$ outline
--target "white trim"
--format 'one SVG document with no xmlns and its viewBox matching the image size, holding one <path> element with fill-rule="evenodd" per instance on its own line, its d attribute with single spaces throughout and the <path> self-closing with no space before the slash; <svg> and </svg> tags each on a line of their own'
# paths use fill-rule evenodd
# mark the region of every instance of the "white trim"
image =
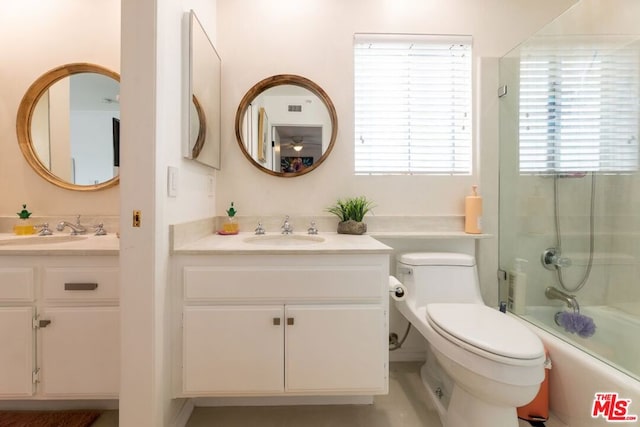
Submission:
<svg viewBox="0 0 640 427">
<path fill-rule="evenodd" d="M 352 405 L 356 404 L 363 405 L 373 403 L 373 396 L 365 396 L 271 396 L 249 397 L 218 397 L 194 398 L 193 400 L 196 407 L 216 407 L 239 406 L 286 406 L 309 405 Z"/>
<path fill-rule="evenodd" d="M 405 33 L 401 34 L 369 33 L 354 33 L 354 43 L 379 42 L 413 42 L 425 44 L 429 43 L 440 44 L 446 39 L 449 42 L 467 44 L 471 45 L 473 40 L 471 35 L 452 35 L 442 34 L 434 35 Z"/>
<path fill-rule="evenodd" d="M 185 399 L 182 406 L 173 419 L 170 424 L 173 427 L 185 427 L 195 407 L 193 403 L 192 399 Z"/>
</svg>

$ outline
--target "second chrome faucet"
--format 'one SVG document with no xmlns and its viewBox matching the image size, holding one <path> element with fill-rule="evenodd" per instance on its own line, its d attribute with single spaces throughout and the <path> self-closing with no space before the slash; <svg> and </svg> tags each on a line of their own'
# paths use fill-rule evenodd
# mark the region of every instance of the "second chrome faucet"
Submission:
<svg viewBox="0 0 640 427">
<path fill-rule="evenodd" d="M 294 233 L 294 228 L 289 215 L 286 215 L 284 219 L 280 228 L 283 235 L 290 235 Z M 310 226 L 307 230 L 307 234 L 313 235 L 318 234 L 319 231 L 315 221 L 311 220 Z M 262 221 L 258 221 L 257 227 L 255 228 L 254 233 L 256 235 L 264 235 L 266 232 L 266 230 L 262 223 Z"/>
<path fill-rule="evenodd" d="M 80 222 L 80 215 L 77 215 L 75 224 L 67 221 L 60 221 L 56 227 L 57 231 L 62 231 L 68 227 L 71 231 L 70 235 L 83 235 L 87 233 L 87 227 Z M 95 236 L 103 236 L 108 234 L 102 222 L 98 223 L 98 224 L 91 226 L 95 231 Z M 42 235 L 47 233 L 42 233 L 46 230 L 44 228 L 41 232 Z M 46 229 L 48 230 L 48 224 L 42 224 L 47 225 Z"/>
<path fill-rule="evenodd" d="M 86 234 L 87 230 L 85 226 L 81 224 L 80 219 L 80 214 L 76 218 L 76 223 L 74 224 L 67 221 L 62 221 L 57 224 L 56 229 L 59 231 L 63 231 L 67 227 L 71 229 L 71 235 Z"/>
<path fill-rule="evenodd" d="M 293 227 L 289 220 L 291 218 L 287 215 L 285 218 L 283 223 L 281 227 L 282 231 L 282 234 L 292 234 L 293 232 Z"/>
</svg>

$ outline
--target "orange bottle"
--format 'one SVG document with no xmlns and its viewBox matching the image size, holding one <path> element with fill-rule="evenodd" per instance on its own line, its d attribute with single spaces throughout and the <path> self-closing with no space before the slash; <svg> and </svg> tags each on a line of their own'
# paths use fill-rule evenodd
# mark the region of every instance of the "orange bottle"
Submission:
<svg viewBox="0 0 640 427">
<path fill-rule="evenodd" d="M 478 234 L 482 233 L 482 197 L 477 194 L 477 185 L 472 185 L 472 195 L 466 196 L 465 201 L 465 233 Z"/>
</svg>

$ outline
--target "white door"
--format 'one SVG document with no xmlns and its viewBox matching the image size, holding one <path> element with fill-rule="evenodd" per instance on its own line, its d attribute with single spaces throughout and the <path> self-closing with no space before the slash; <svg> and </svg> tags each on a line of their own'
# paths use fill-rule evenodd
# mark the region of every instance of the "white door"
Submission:
<svg viewBox="0 0 640 427">
<path fill-rule="evenodd" d="M 388 349 L 388 339 L 385 335 L 384 311 L 382 307 L 373 305 L 294 305 L 285 307 L 286 321 L 286 390 L 297 392 L 311 391 L 362 392 L 384 392 L 386 388 L 386 363 L 385 353 Z"/>
<path fill-rule="evenodd" d="M 34 332 L 32 324 L 33 312 L 33 307 L 6 307 L 0 309 L 0 356 L 0 396 L 29 396 L 33 394 L 32 373 L 34 369 Z"/>
<path fill-rule="evenodd" d="M 53 395 L 84 396 L 89 395 L 109 397 L 117 397 L 119 390 L 120 366 L 120 316 L 118 307 L 66 307 L 64 308 L 48 308 L 41 314 L 40 319 L 50 320 L 51 324 L 39 329 L 41 346 L 40 350 L 41 368 L 40 375 L 43 395 Z"/>
<path fill-rule="evenodd" d="M 189 394 L 278 392 L 284 389 L 284 355 L 283 306 L 219 306 L 217 307 L 185 307 L 183 317 L 183 392 Z"/>
</svg>

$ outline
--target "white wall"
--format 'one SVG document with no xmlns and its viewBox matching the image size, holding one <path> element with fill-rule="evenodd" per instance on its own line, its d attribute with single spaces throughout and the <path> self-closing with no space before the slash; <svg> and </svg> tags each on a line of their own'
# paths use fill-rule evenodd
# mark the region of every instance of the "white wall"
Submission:
<svg viewBox="0 0 640 427">
<path fill-rule="evenodd" d="M 485 202 L 484 229 L 497 237 L 479 243 L 478 257 L 485 301 L 492 305 L 497 304 L 498 159 L 497 62 L 481 59 L 501 56 L 551 21 L 574 2 L 550 0 L 533 2 L 524 0 L 458 0 L 445 2 L 434 0 L 308 0 L 304 2 L 289 0 L 265 2 L 250 0 L 219 0 L 218 5 L 218 49 L 223 60 L 222 169 L 218 175 L 216 214 L 222 215 L 229 202 L 234 201 L 241 215 L 269 216 L 274 215 L 323 215 L 325 208 L 341 196 L 365 195 L 376 203 L 375 215 L 439 216 L 463 214 L 464 197 L 470 192 L 471 185 L 478 183 Z M 473 175 L 465 177 L 437 176 L 354 176 L 353 171 L 353 34 L 357 32 L 381 32 L 472 35 L 474 54 L 474 128 L 475 158 Z M 243 156 L 233 134 L 236 107 L 246 91 L 263 78 L 280 73 L 299 74 L 316 82 L 326 91 L 337 109 L 338 131 L 336 144 L 329 158 L 314 172 L 295 178 L 277 178 L 256 170 Z"/>
<path fill-rule="evenodd" d="M 178 80 L 173 81 L 168 89 L 172 91 L 176 101 L 180 99 L 182 103 L 182 111 L 177 110 L 175 105 L 165 105 L 165 118 L 173 118 L 176 122 L 180 120 L 182 124 L 181 133 L 171 135 L 172 141 L 176 142 L 184 138 L 188 138 L 188 119 L 187 112 L 191 102 L 188 96 L 182 97 L 188 90 L 188 69 L 187 65 L 188 47 L 184 43 L 187 37 L 185 32 L 187 27 L 184 15 L 192 8 L 212 42 L 216 46 L 216 0 L 184 0 L 176 6 L 171 15 L 166 17 L 167 21 L 166 33 L 160 35 L 165 45 L 159 49 L 166 49 L 170 52 L 165 60 L 158 65 L 160 70 L 171 70 L 177 73 L 180 65 L 180 76 L 181 86 L 177 86 Z M 177 197 L 168 198 L 166 202 L 168 224 L 171 224 L 210 217 L 215 214 L 215 203 L 217 171 L 194 161 L 182 158 L 180 146 L 172 143 L 166 148 L 167 166 L 179 167 L 179 187 Z M 164 171 L 159 171 L 158 179 L 166 184 L 166 167 Z"/>
<path fill-rule="evenodd" d="M 377 215 L 458 215 L 462 213 L 463 199 L 472 184 L 479 180 L 478 168 L 471 177 L 405 177 L 401 176 L 367 177 L 353 175 L 353 90 L 352 37 L 355 32 L 388 32 L 454 34 L 471 34 L 474 39 L 474 58 L 489 56 L 500 56 L 556 16 L 573 1 L 492 1 L 459 0 L 451 2 L 415 0 L 394 1 L 382 0 L 311 0 L 303 2 L 288 0 L 266 2 L 247 0 L 224 0 L 219 2 L 218 19 L 218 44 L 223 63 L 223 150 L 216 211 L 220 215 L 229 201 L 234 200 L 243 215 L 319 214 L 338 197 L 363 194 L 375 201 Z M 336 146 L 327 161 L 312 173 L 293 179 L 285 179 L 269 176 L 251 166 L 241 154 L 233 134 L 235 109 L 244 93 L 261 78 L 280 73 L 300 74 L 318 83 L 332 99 L 337 109 L 339 128 Z M 498 141 L 485 141 L 494 145 Z"/>
<path fill-rule="evenodd" d="M 2 60 L 0 64 L 0 181 L 12 185 L 4 185 L 0 191 L 0 216 L 15 216 L 16 208 L 26 202 L 35 216 L 87 214 L 104 215 L 118 215 L 119 191 L 117 187 L 90 194 L 81 194 L 56 187 L 40 178 L 29 166 L 19 150 L 16 134 L 16 116 L 19 104 L 29 85 L 40 76 L 54 67 L 73 62 L 86 62 L 98 64 L 117 72 L 120 70 L 120 0 L 93 0 L 89 2 L 76 0 L 60 0 L 53 2 L 38 0 L 26 0 L 15 2 L 3 2 L 0 17 L 0 45 L 2 49 Z"/>
<path fill-rule="evenodd" d="M 169 399 L 168 293 L 168 224 L 222 214 L 232 199 L 243 215 L 318 214 L 337 197 L 362 193 L 375 200 L 379 215 L 461 215 L 463 198 L 472 182 L 492 183 L 479 173 L 494 174 L 495 158 L 469 177 L 355 177 L 352 173 L 352 36 L 354 32 L 397 32 L 473 34 L 475 56 L 498 57 L 555 16 L 573 1 L 458 0 L 446 2 L 431 0 L 356 0 L 348 2 L 338 0 L 278 1 L 216 0 L 150 0 L 122 1 L 122 186 L 95 193 L 77 193 L 59 189 L 39 179 L 22 158 L 15 135 L 15 117 L 19 102 L 30 83 L 47 70 L 67 62 L 92 62 L 120 71 L 120 3 L 116 0 L 60 0 L 53 2 L 28 0 L 4 3 L 0 21 L 0 38 L 3 42 L 3 59 L 0 63 L 0 180 L 13 183 L 0 196 L 0 215 L 13 215 L 17 206 L 25 202 L 39 215 L 74 214 L 121 214 L 121 255 L 123 350 L 121 425 L 156 426 L 168 423 L 180 404 Z M 234 111 L 244 93 L 260 79 L 278 73 L 296 73 L 312 79 L 326 90 L 336 106 L 339 120 L 338 142 L 329 159 L 315 172 L 293 179 L 278 179 L 253 169 L 241 154 L 233 136 Z M 181 157 L 180 142 L 186 134 L 186 111 L 182 94 L 185 87 L 183 13 L 192 6 L 219 50 L 223 62 L 222 169 L 219 173 Z M 498 115 L 483 116 L 483 103 L 478 101 L 476 135 L 494 135 Z M 179 189 L 177 198 L 166 197 L 167 166 L 179 167 Z M 134 229 L 130 226 L 131 210 L 143 209 L 143 227 Z M 476 138 L 476 142 L 492 146 L 498 142 Z M 498 194 L 495 187 L 482 189 L 485 194 Z M 217 194 L 210 194 L 210 184 L 214 182 Z"/>
<path fill-rule="evenodd" d="M 158 426 L 169 422 L 180 404 L 169 399 L 168 368 L 169 340 L 165 338 L 170 317 L 167 306 L 168 280 L 168 224 L 212 216 L 214 209 L 215 171 L 182 158 L 180 148 L 181 140 L 186 133 L 186 113 L 182 97 L 187 81 L 183 61 L 186 57 L 183 42 L 183 14 L 193 7 L 214 42 L 216 38 L 216 0 L 143 0 L 123 3 L 122 15 L 123 65 L 121 94 L 122 120 L 121 186 L 97 192 L 74 192 L 60 189 L 44 181 L 30 169 L 19 150 L 15 130 L 16 113 L 23 95 L 34 80 L 48 70 L 65 63 L 90 61 L 121 73 L 121 4 L 119 0 L 62 0 L 58 1 L 26 0 L 18 2 L 6 2 L 0 15 L 0 37 L 3 53 L 0 72 L 0 181 L 12 184 L 3 186 L 0 199 L 0 215 L 13 216 L 23 202 L 38 216 L 73 215 L 121 215 L 122 363 L 121 426 Z M 166 175 L 169 164 L 179 168 L 179 189 L 177 198 L 166 197 Z M 135 229 L 131 227 L 132 209 L 143 210 L 143 227 Z"/>
<path fill-rule="evenodd" d="M 172 278 L 169 274 L 169 224 L 212 216 L 214 200 L 208 189 L 215 176 L 210 169 L 181 157 L 181 139 L 187 137 L 189 98 L 184 96 L 187 78 L 184 59 L 187 55 L 183 37 L 185 33 L 185 13 L 190 8 L 195 9 L 202 24 L 215 42 L 216 0 L 195 0 L 180 2 L 172 0 L 139 0 L 135 2 L 123 1 L 122 38 L 121 132 L 123 163 L 121 170 L 121 237 L 120 260 L 122 288 L 121 308 L 122 318 L 122 361 L 120 411 L 120 426 L 154 427 L 172 424 L 184 401 L 171 399 L 170 384 L 170 356 L 173 343 L 169 339 L 171 322 L 176 320 L 171 315 Z M 170 165 L 179 168 L 178 197 L 167 197 L 167 169 Z M 132 210 L 142 210 L 142 225 L 138 228 L 131 227 Z"/>
</svg>

